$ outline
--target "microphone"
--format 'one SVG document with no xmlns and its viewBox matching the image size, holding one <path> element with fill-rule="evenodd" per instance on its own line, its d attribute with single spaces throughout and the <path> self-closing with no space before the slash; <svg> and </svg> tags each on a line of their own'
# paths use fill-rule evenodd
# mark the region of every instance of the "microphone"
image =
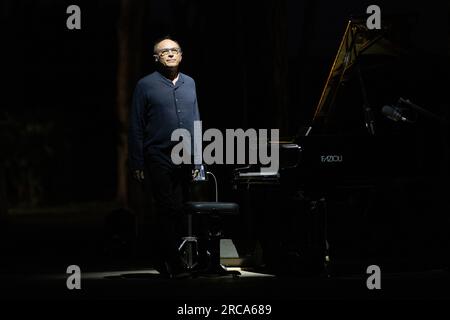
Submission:
<svg viewBox="0 0 450 320">
<path fill-rule="evenodd" d="M 397 107 L 394 107 L 386 105 L 382 108 L 381 112 L 388 118 L 394 121 L 398 121 L 400 120 L 405 122 L 409 122 L 409 120 L 402 115 L 402 111 Z"/>
</svg>

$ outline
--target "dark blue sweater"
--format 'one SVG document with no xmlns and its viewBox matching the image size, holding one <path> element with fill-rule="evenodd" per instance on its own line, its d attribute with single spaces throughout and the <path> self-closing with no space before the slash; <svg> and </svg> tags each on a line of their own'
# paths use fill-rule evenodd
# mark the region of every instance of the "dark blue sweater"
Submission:
<svg viewBox="0 0 450 320">
<path fill-rule="evenodd" d="M 144 159 L 149 159 L 153 161 L 159 161 L 166 164 L 171 164 L 170 154 L 173 146 L 179 142 L 171 141 L 171 135 L 174 130 L 178 128 L 184 128 L 190 131 L 193 138 L 193 122 L 200 119 L 197 102 L 195 82 L 192 78 L 179 72 L 179 77 L 175 85 L 167 78 L 156 71 L 151 74 L 139 80 L 136 86 L 133 97 L 130 115 L 129 132 L 129 167 L 133 170 L 144 169 Z"/>
</svg>

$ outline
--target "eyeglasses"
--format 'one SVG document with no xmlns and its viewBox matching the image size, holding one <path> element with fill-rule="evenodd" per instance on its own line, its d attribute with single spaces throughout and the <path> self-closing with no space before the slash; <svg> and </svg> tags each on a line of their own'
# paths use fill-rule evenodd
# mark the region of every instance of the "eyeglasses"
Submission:
<svg viewBox="0 0 450 320">
<path fill-rule="evenodd" d="M 181 53 L 181 49 L 179 48 L 166 48 L 168 49 L 163 49 L 159 51 L 159 55 L 162 56 L 167 56 L 171 51 L 174 54 L 179 54 Z"/>
</svg>

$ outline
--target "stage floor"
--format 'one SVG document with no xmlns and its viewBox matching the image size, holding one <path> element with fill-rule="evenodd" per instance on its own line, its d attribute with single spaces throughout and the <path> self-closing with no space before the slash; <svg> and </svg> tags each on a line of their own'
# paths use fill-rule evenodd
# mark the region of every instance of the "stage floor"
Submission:
<svg viewBox="0 0 450 320">
<path fill-rule="evenodd" d="M 63 272 L 32 272 L 24 273 L 4 272 L 0 274 L 2 299 L 45 299 L 69 300 L 88 299 L 114 299 L 164 301 L 208 301 L 223 302 L 228 300 L 264 302 L 273 301 L 322 301 L 361 300 L 450 299 L 450 278 L 448 270 L 433 270 L 417 272 L 382 273 L 380 290 L 368 290 L 366 282 L 369 275 L 311 276 L 287 275 L 283 277 L 242 268 L 228 268 L 242 272 L 240 277 L 227 276 L 213 277 L 200 276 L 195 278 L 173 279 L 162 278 L 157 271 L 151 268 L 134 268 L 108 268 L 92 270 L 81 270 L 81 289 L 69 290 L 66 285 L 69 274 Z"/>
</svg>

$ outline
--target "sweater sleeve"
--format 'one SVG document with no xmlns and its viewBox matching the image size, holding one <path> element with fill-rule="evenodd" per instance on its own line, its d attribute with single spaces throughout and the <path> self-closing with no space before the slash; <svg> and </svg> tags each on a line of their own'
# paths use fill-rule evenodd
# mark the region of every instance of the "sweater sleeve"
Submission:
<svg viewBox="0 0 450 320">
<path fill-rule="evenodd" d="M 133 95 L 131 108 L 130 113 L 128 139 L 128 154 L 129 168 L 132 170 L 143 170 L 144 166 L 144 156 L 143 151 L 144 147 L 143 145 L 145 121 L 144 120 L 144 114 L 147 101 L 144 91 L 139 83 L 138 83 L 134 91 Z"/>
<path fill-rule="evenodd" d="M 203 132 L 201 132 L 201 137 L 197 137 L 197 139 L 194 138 L 193 144 L 194 160 L 195 167 L 197 168 L 203 163 L 203 159 L 202 152 L 203 152 L 202 139 Z M 195 81 L 194 84 L 194 89 L 195 99 L 193 109 L 193 120 L 197 122 L 197 125 L 201 127 L 201 122 L 197 99 L 196 89 L 195 86 Z"/>
</svg>

